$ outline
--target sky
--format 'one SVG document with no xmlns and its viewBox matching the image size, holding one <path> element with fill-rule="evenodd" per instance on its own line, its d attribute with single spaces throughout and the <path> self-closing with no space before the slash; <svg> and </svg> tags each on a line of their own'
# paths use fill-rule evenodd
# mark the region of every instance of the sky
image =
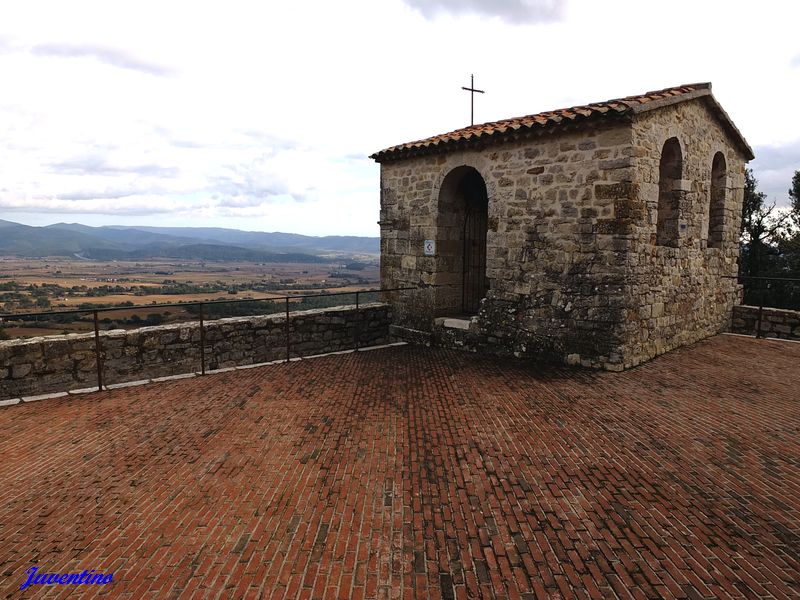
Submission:
<svg viewBox="0 0 800 600">
<path fill-rule="evenodd" d="M 461 90 L 474 72 L 476 86 L 487 93 L 475 97 L 475 121 L 484 122 L 624 96 L 686 83 L 711 81 L 717 98 L 757 153 L 751 165 L 768 200 L 786 206 L 792 173 L 800 167 L 800 1 L 634 0 L 440 0 L 148 1 L 28 1 L 0 3 L 0 218 L 34 225 L 67 222 L 101 225 L 209 226 L 322 235 L 379 235 L 379 166 L 367 157 L 382 148 L 469 126 L 469 94 Z"/>
</svg>

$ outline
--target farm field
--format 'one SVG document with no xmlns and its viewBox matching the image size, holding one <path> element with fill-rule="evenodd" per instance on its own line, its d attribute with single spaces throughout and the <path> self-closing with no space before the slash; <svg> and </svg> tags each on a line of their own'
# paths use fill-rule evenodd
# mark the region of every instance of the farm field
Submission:
<svg viewBox="0 0 800 600">
<path fill-rule="evenodd" d="M 331 292 L 352 292 L 379 287 L 379 266 L 377 258 L 323 263 L 272 263 L 153 260 L 132 262 L 116 261 L 92 261 L 59 257 L 40 259 L 0 257 L 0 313 L 7 314 L 67 310 L 120 309 L 99 314 L 105 328 L 142 326 L 197 318 L 197 310 L 190 307 L 159 307 L 164 304 L 252 299 L 265 301 L 278 297 Z M 73 316 L 41 317 L 22 321 L 8 318 L 0 326 L 0 337 L 27 337 L 85 331 L 93 329 L 91 313 Z M 213 305 L 209 310 L 209 318 L 278 311 L 280 303 L 252 302 L 254 303 Z M 293 304 L 303 303 L 310 307 L 353 302 L 347 296 L 340 298 L 293 300 Z"/>
</svg>

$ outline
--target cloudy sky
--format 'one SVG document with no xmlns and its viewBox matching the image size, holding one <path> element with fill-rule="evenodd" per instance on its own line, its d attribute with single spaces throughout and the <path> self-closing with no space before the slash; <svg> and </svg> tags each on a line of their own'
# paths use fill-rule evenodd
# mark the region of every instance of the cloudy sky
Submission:
<svg viewBox="0 0 800 600">
<path fill-rule="evenodd" d="M 756 151 L 755 173 L 769 199 L 785 205 L 792 172 L 800 167 L 800 1 L 741 1 L 448 0 L 190 1 L 28 1 L 0 3 L 0 218 L 38 225 L 62 221 L 103 224 L 235 227 L 252 230 L 326 234 L 377 235 L 379 168 L 366 156 L 385 147 L 469 125 L 469 95 L 461 90 L 473 72 L 485 94 L 476 98 L 476 122 L 488 121 L 699 81 L 712 81 L 714 93 Z"/>
</svg>

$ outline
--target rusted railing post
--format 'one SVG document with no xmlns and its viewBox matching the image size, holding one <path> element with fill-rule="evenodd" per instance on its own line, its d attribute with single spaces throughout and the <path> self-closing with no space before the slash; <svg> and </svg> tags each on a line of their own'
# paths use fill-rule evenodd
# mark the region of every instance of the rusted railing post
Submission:
<svg viewBox="0 0 800 600">
<path fill-rule="evenodd" d="M 285 299 L 285 326 L 286 348 L 286 362 L 289 362 L 290 358 L 290 336 L 289 313 L 289 299 L 288 295 Z"/>
<path fill-rule="evenodd" d="M 102 366 L 101 349 L 99 331 L 99 324 L 98 311 L 94 309 L 93 313 L 95 340 L 95 351 L 97 374 L 98 391 L 103 391 L 103 379 Z"/>
<path fill-rule="evenodd" d="M 201 375 L 205 375 L 206 371 L 205 360 L 205 340 L 204 317 L 204 306 L 201 302 L 199 306 L 200 332 L 200 343 L 201 365 Z"/>
<path fill-rule="evenodd" d="M 354 326 L 355 346 L 355 350 L 358 351 L 360 346 L 360 318 L 359 295 L 359 291 L 356 291 L 355 295 L 356 303 L 355 328 Z"/>
<path fill-rule="evenodd" d="M 760 289 L 759 306 L 757 319 L 756 326 L 756 338 L 761 338 L 761 328 L 763 315 L 764 295 L 765 295 L 764 290 L 765 284 L 764 280 L 760 280 Z"/>
</svg>

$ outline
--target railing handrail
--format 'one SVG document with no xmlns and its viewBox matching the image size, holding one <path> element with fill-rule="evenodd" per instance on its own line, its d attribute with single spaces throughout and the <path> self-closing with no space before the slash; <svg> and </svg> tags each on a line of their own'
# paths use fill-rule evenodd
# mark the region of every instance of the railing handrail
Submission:
<svg viewBox="0 0 800 600">
<path fill-rule="evenodd" d="M 358 351 L 360 347 L 360 321 L 361 309 L 358 297 L 363 294 L 405 291 L 444 287 L 457 284 L 421 284 L 416 285 L 391 288 L 358 290 L 343 292 L 330 292 L 318 294 L 310 294 L 288 295 L 269 298 L 248 298 L 244 299 L 195 301 L 186 302 L 79 309 L 71 310 L 0 314 L 0 322 L 7 319 L 18 319 L 34 317 L 60 315 L 93 314 L 95 357 L 97 373 L 97 386 L 99 390 L 104 390 L 103 363 L 103 352 L 100 334 L 99 317 L 100 313 L 124 310 L 171 308 L 191 306 L 199 306 L 200 352 L 200 374 L 206 375 L 206 351 L 204 306 L 212 304 L 237 304 L 262 301 L 278 302 L 283 301 L 285 305 L 285 326 L 286 362 L 291 360 L 290 300 L 299 299 L 355 295 L 356 320 L 354 324 L 354 350 Z M 726 276 L 721 277 L 728 278 L 766 280 L 800 282 L 800 278 L 779 278 L 760 276 Z M 756 337 L 760 337 L 763 308 L 763 285 L 756 330 Z"/>
<path fill-rule="evenodd" d="M 206 375 L 206 361 L 205 317 L 203 307 L 208 304 L 231 304 L 261 301 L 285 302 L 285 332 L 286 362 L 291 361 L 291 327 L 290 300 L 297 299 L 354 295 L 356 316 L 354 324 L 354 350 L 359 351 L 361 343 L 361 328 L 360 323 L 362 307 L 359 301 L 361 294 L 418 290 L 427 287 L 446 287 L 434 284 L 377 289 L 356 290 L 345 292 L 331 292 L 319 294 L 288 295 L 270 298 L 255 298 L 228 300 L 196 301 L 187 302 L 81 309 L 61 311 L 45 311 L 30 313 L 20 313 L 0 314 L 0 322 L 6 319 L 17 319 L 43 316 L 62 315 L 89 314 L 93 315 L 94 347 L 98 390 L 104 390 L 104 378 L 103 367 L 104 357 L 100 333 L 99 314 L 103 312 L 137 309 L 149 309 L 171 307 L 199 306 L 200 354 L 200 375 Z"/>
<path fill-rule="evenodd" d="M 227 299 L 213 300 L 204 300 L 173 303 L 143 304 L 129 306 L 99 307 L 54 311 L 43 311 L 24 313 L 0 313 L 0 320 L 59 315 L 103 313 L 108 312 L 126 310 L 169 308 L 216 304 L 236 304 L 250 302 L 260 302 L 269 301 L 280 302 L 295 299 L 330 297 L 348 295 L 402 291 L 421 289 L 417 286 L 395 288 L 355 290 L 346 292 L 332 292 L 317 294 L 289 295 L 266 298 Z"/>
<path fill-rule="evenodd" d="M 765 294 L 770 282 L 779 282 L 800 283 L 800 278 L 788 277 L 755 276 L 747 275 L 736 275 L 734 276 L 722 276 L 725 278 L 748 280 L 761 282 L 756 286 L 759 293 L 758 306 L 757 304 L 758 311 L 755 326 L 755 338 L 762 338 L 762 326 L 764 315 Z"/>
</svg>

